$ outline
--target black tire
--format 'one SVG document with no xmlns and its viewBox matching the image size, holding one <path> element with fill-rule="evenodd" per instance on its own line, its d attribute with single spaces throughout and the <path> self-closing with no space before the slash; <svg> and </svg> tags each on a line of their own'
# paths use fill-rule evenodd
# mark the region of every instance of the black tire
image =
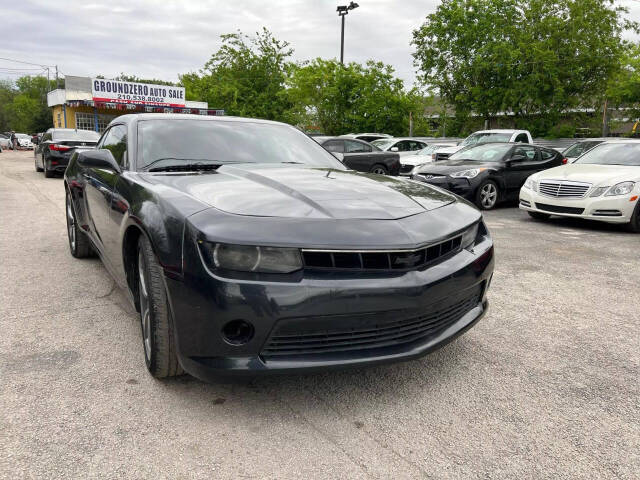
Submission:
<svg viewBox="0 0 640 480">
<path fill-rule="evenodd" d="M 79 226 L 76 219 L 75 209 L 69 192 L 67 190 L 66 197 L 66 214 L 68 238 L 70 251 L 73 257 L 78 258 L 85 258 L 93 255 L 93 249 L 89 239 Z"/>
<path fill-rule="evenodd" d="M 55 174 L 55 172 L 47 167 L 47 160 L 43 154 L 43 162 L 44 174 L 46 178 L 52 178 Z"/>
<path fill-rule="evenodd" d="M 640 200 L 638 200 L 635 208 L 632 214 L 630 222 L 626 224 L 627 230 L 633 233 L 640 233 Z"/>
<path fill-rule="evenodd" d="M 184 373 L 177 359 L 173 326 L 164 284 L 162 279 L 163 273 L 148 239 L 142 234 L 138 244 L 137 269 L 138 292 L 140 303 L 141 333 L 146 366 L 153 377 L 164 378 L 180 375 Z"/>
<path fill-rule="evenodd" d="M 551 215 L 545 213 L 528 211 L 527 213 L 533 218 L 533 219 L 542 221 L 547 220 L 551 217 Z"/>
<path fill-rule="evenodd" d="M 379 164 L 375 164 L 370 168 L 370 173 L 372 173 L 384 175 L 388 175 L 388 170 L 385 165 Z"/>
<path fill-rule="evenodd" d="M 492 180 L 484 180 L 476 190 L 475 203 L 481 210 L 491 210 L 498 204 L 500 197 L 500 191 L 496 182 Z"/>
<path fill-rule="evenodd" d="M 35 156 L 34 159 L 35 168 L 36 172 L 42 172 L 43 170 L 42 168 L 38 166 L 37 161 L 37 156 Z"/>
</svg>

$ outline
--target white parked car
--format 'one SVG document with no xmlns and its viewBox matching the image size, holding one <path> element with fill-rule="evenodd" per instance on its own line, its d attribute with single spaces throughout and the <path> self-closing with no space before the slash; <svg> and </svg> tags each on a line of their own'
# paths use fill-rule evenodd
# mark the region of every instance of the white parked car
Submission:
<svg viewBox="0 0 640 480">
<path fill-rule="evenodd" d="M 381 139 L 370 142 L 383 151 L 398 153 L 400 157 L 411 155 L 428 146 L 426 141 L 417 139 L 412 137 L 401 138 L 397 137 L 386 139 Z"/>
<path fill-rule="evenodd" d="M 5 149 L 12 149 L 10 140 L 8 136 L 3 134 L 0 134 L 0 148 Z"/>
<path fill-rule="evenodd" d="M 602 143 L 594 147 L 576 159 L 574 163 L 542 171 L 528 177 L 520 191 L 519 198 L 519 206 L 535 219 L 543 220 L 555 215 L 596 220 L 611 223 L 626 224 L 631 231 L 640 233 L 640 141 L 628 140 L 617 140 Z"/>
<path fill-rule="evenodd" d="M 529 131 L 525 130 L 503 129 L 495 129 L 493 130 L 485 130 L 474 132 L 457 145 L 440 149 L 433 153 L 432 157 L 434 161 L 446 160 L 449 156 L 466 147 L 484 143 L 506 143 L 511 142 L 532 144 L 533 140 Z"/>
<path fill-rule="evenodd" d="M 415 168 L 419 167 L 428 163 L 432 162 L 432 153 L 439 149 L 457 145 L 454 143 L 434 143 L 429 145 L 421 150 L 414 152 L 410 155 L 402 156 L 400 160 L 401 164 L 400 175 L 410 176 Z"/>
<path fill-rule="evenodd" d="M 29 135 L 21 133 L 16 133 L 15 135 L 16 137 L 17 143 L 18 148 L 29 149 L 33 149 L 34 147 L 31 138 L 33 138 Z"/>
</svg>

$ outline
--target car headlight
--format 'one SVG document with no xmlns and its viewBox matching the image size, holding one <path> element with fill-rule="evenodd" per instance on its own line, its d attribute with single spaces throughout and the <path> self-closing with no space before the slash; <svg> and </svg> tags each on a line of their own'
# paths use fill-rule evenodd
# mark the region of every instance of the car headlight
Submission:
<svg viewBox="0 0 640 480">
<path fill-rule="evenodd" d="M 422 164 L 415 165 L 411 171 L 411 174 L 417 174 L 420 168 L 424 166 L 426 164 L 424 163 L 420 163 Z"/>
<path fill-rule="evenodd" d="M 524 185 L 524 187 L 529 189 L 535 192 L 537 191 L 537 182 L 530 177 L 528 177 L 525 182 Z"/>
<path fill-rule="evenodd" d="M 605 192 L 610 188 L 609 186 L 605 186 L 603 187 L 599 187 L 595 188 L 589 196 L 592 197 L 597 197 L 601 195 Z"/>
<path fill-rule="evenodd" d="M 631 181 L 622 182 L 615 185 L 609 189 L 605 196 L 614 196 L 625 195 L 629 193 L 634 189 L 635 183 Z"/>
<path fill-rule="evenodd" d="M 474 169 L 469 169 L 457 172 L 451 173 L 450 176 L 453 177 L 471 178 L 475 178 L 479 173 L 487 169 L 485 168 L 472 168 Z"/>
<path fill-rule="evenodd" d="M 227 270 L 261 273 L 290 273 L 302 268 L 302 261 L 299 249 L 289 248 L 254 246 L 223 244 L 216 244 L 200 243 L 209 263 L 215 267 Z"/>
</svg>

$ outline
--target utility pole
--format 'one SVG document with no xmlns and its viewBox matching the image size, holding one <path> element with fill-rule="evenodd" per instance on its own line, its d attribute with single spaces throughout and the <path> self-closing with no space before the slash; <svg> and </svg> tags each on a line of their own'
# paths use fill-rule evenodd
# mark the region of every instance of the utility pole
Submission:
<svg viewBox="0 0 640 480">
<path fill-rule="evenodd" d="M 345 21 L 345 17 L 349 12 L 349 11 L 359 7 L 358 3 L 351 1 L 349 5 L 338 6 L 337 9 L 338 14 L 341 18 L 341 42 L 340 59 L 340 63 L 344 65 L 344 37 Z"/>
<path fill-rule="evenodd" d="M 58 67 L 59 66 L 55 65 L 56 79 L 56 89 L 59 89 L 59 80 L 58 71 Z"/>
<path fill-rule="evenodd" d="M 603 118 L 602 133 L 602 137 L 607 137 L 609 133 L 609 121 L 608 108 L 608 104 L 607 99 L 605 99 L 603 111 Z"/>
<path fill-rule="evenodd" d="M 49 67 L 46 68 L 47 72 L 47 92 L 49 92 L 51 91 L 50 82 L 50 71 Z"/>
<path fill-rule="evenodd" d="M 413 120 L 412 113 L 410 110 L 409 115 L 409 137 L 413 137 Z"/>
</svg>

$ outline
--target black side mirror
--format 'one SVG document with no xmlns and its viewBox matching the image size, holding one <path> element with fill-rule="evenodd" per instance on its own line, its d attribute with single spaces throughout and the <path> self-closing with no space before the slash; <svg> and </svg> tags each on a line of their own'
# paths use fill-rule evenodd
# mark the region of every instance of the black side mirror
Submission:
<svg viewBox="0 0 640 480">
<path fill-rule="evenodd" d="M 344 156 L 342 153 L 338 152 L 331 152 L 332 155 L 341 162 L 344 162 Z"/>
<path fill-rule="evenodd" d="M 98 168 L 112 170 L 121 174 L 121 170 L 110 150 L 102 149 L 100 150 L 89 150 L 78 153 L 78 164 L 85 168 Z"/>
</svg>

